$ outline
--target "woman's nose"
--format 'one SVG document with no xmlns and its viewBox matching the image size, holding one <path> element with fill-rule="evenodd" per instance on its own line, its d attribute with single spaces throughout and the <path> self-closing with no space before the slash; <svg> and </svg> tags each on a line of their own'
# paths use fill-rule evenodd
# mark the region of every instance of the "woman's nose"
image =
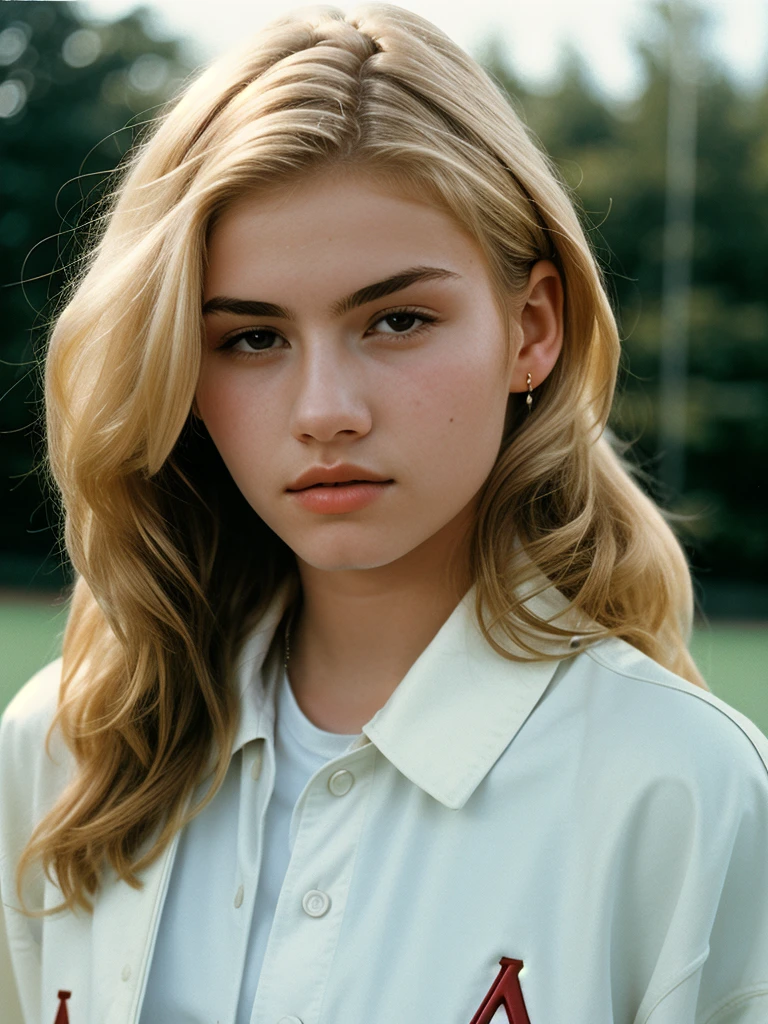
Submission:
<svg viewBox="0 0 768 1024">
<path fill-rule="evenodd" d="M 318 345 L 311 353 L 307 352 L 297 368 L 298 378 L 292 410 L 292 433 L 298 440 L 330 442 L 340 434 L 363 436 L 370 431 L 372 424 L 370 404 L 366 397 L 365 384 L 361 368 L 355 364 L 354 357 L 348 352 L 338 352 L 329 345 Z"/>
</svg>

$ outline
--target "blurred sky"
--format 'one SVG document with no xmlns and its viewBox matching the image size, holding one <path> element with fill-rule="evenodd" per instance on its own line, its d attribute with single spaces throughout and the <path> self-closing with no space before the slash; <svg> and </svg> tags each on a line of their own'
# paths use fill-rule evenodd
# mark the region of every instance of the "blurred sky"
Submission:
<svg viewBox="0 0 768 1024">
<path fill-rule="evenodd" d="M 631 99 L 641 88 L 640 70 L 632 56 L 632 39 L 639 34 L 653 39 L 652 0 L 430 0 L 407 0 L 400 5 L 429 18 L 466 49 L 476 53 L 483 39 L 494 33 L 504 38 L 515 71 L 531 85 L 542 87 L 556 75 L 558 55 L 563 42 L 570 42 L 585 56 L 599 86 L 618 99 Z M 282 12 L 305 6 L 292 0 L 152 0 L 143 4 L 154 13 L 157 35 L 183 35 L 193 43 L 195 56 L 202 61 L 219 54 Z M 699 6 L 709 11 L 713 20 L 712 38 L 716 57 L 727 65 L 733 78 L 747 89 L 764 78 L 768 69 L 768 0 L 699 0 Z M 136 0 L 83 0 L 82 6 L 97 18 L 110 20 L 139 6 Z M 356 4 L 340 2 L 336 5 L 350 11 Z"/>
</svg>

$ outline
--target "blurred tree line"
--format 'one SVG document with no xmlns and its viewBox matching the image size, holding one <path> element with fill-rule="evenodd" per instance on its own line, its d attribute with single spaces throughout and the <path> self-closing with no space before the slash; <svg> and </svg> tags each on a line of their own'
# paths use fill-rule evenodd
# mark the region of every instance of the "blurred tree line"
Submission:
<svg viewBox="0 0 768 1024">
<path fill-rule="evenodd" d="M 58 541 L 58 513 L 42 473 L 29 472 L 43 462 L 41 389 L 38 368 L 60 291 L 72 277 L 88 234 L 96 224 L 100 200 L 111 191 L 113 171 L 146 125 L 189 74 L 193 65 L 180 42 L 155 39 L 147 12 L 142 10 L 109 24 L 91 24 L 78 3 L 43 0 L 5 0 L 0 6 L 0 294 L 3 328 L 0 344 L 0 470 L 3 481 L 0 503 L 0 584 L 58 588 L 68 581 L 68 569 Z"/>
<path fill-rule="evenodd" d="M 657 7 L 658 38 L 637 42 L 646 84 L 635 102 L 620 104 L 600 92 L 578 54 L 566 52 L 558 82 L 543 96 L 518 81 L 498 43 L 490 42 L 481 58 L 553 158 L 581 204 L 586 227 L 604 270 L 624 340 L 625 357 L 612 427 L 620 438 L 633 442 L 634 460 L 650 475 L 648 486 L 662 505 L 685 516 L 677 528 L 686 544 L 707 612 L 768 616 L 768 539 L 764 474 L 768 464 L 768 165 L 768 78 L 746 96 L 707 52 L 703 37 L 698 94 L 699 126 L 684 492 L 668 494 L 652 481 L 658 462 L 658 385 L 669 63 L 663 40 L 668 11 Z M 149 12 L 141 9 L 111 24 L 91 24 L 77 3 L 6 0 L 0 8 L 0 278 L 4 327 L 0 353 L 0 460 L 5 480 L 0 507 L 0 583 L 60 587 L 68 572 L 57 541 L 57 513 L 33 467 L 42 460 L 39 381 L 36 367 L 60 289 L 66 281 L 111 182 L 110 175 L 142 129 L 180 87 L 194 65 L 182 42 L 155 39 Z"/>
<path fill-rule="evenodd" d="M 686 547 L 697 581 L 697 595 L 706 612 L 744 617 L 768 616 L 768 506 L 765 478 L 768 459 L 768 76 L 748 94 L 738 88 L 709 50 L 711 28 L 702 10 L 698 24 L 698 130 L 685 448 L 685 485 L 682 493 L 670 493 L 658 483 L 660 351 L 669 79 L 670 6 L 660 2 L 655 8 L 656 36 L 636 43 L 646 83 L 633 103 L 620 104 L 600 92 L 579 54 L 565 52 L 558 84 L 544 96 L 530 91 L 515 75 L 498 43 L 490 41 L 482 60 L 552 157 L 582 207 L 582 219 L 602 267 L 621 329 L 624 357 L 612 427 L 621 440 L 632 441 L 632 461 L 649 475 L 648 488 L 661 505 L 682 517 L 673 524 Z"/>
</svg>

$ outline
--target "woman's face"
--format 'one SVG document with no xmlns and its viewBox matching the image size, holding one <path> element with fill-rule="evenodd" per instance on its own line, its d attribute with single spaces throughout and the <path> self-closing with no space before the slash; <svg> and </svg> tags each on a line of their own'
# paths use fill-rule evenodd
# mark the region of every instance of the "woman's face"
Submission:
<svg viewBox="0 0 768 1024">
<path fill-rule="evenodd" d="M 311 178 L 293 190 L 242 200 L 228 208 L 211 231 L 204 288 L 206 342 L 196 397 L 199 412 L 230 473 L 254 510 L 306 565 L 322 570 L 359 570 L 389 565 L 428 545 L 441 559 L 464 535 L 477 495 L 498 456 L 509 392 L 523 371 L 505 369 L 508 340 L 482 252 L 451 218 L 434 207 L 396 195 L 360 173 L 334 172 Z M 346 478 L 379 481 L 365 485 L 304 487 L 303 474 L 340 468 Z M 523 332 L 513 323 L 513 349 L 519 347 Z"/>
</svg>

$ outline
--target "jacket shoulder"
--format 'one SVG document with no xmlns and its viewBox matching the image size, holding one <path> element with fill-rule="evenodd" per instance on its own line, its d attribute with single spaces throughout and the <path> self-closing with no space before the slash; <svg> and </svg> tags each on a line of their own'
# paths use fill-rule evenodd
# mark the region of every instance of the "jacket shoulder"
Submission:
<svg viewBox="0 0 768 1024">
<path fill-rule="evenodd" d="M 62 659 L 58 658 L 41 669 L 24 684 L 8 704 L 0 720 L 0 785 L 5 794 L 11 786 L 33 786 L 40 793 L 40 771 L 48 767 L 54 767 L 69 760 L 70 755 L 58 730 L 51 735 L 47 755 L 45 747 L 48 731 L 57 710 L 62 672 Z"/>
<path fill-rule="evenodd" d="M 37 824 L 53 805 L 71 778 L 74 760 L 59 731 L 54 729 L 46 750 L 48 731 L 57 709 L 62 668 L 61 658 L 44 667 L 25 683 L 8 705 L 0 722 L 0 888 L 8 913 L 15 902 L 15 868 L 21 853 Z M 37 875 L 27 889 L 28 906 L 42 907 L 43 879 Z M 39 925 L 32 925 L 32 932 L 39 933 Z"/>
<path fill-rule="evenodd" d="M 673 673 L 624 641 L 613 638 L 583 652 L 599 675 L 614 677 L 609 682 L 621 684 L 621 698 L 635 729 L 642 730 L 646 739 L 657 735 L 660 741 L 672 739 L 674 748 L 691 763 L 706 762 L 718 771 L 728 766 L 756 777 L 768 788 L 768 740 L 754 722 L 713 693 Z"/>
<path fill-rule="evenodd" d="M 0 926 L 7 933 L 7 943 L 25 1019 L 38 1020 L 40 1015 L 42 921 L 25 916 L 20 908 L 16 869 L 20 856 L 36 825 L 53 803 L 68 779 L 63 767 L 72 761 L 61 738 L 52 733 L 50 747 L 51 757 L 46 756 L 45 741 L 58 704 L 62 667 L 62 659 L 57 659 L 40 670 L 25 683 L 8 704 L 0 720 L 0 879 L 0 896 L 3 905 Z M 24 874 L 23 897 L 27 908 L 41 910 L 44 904 L 44 878 L 39 868 Z"/>
<path fill-rule="evenodd" d="M 45 666 L 25 683 L 8 705 L 0 721 L 0 822 L 2 826 L 0 837 L 0 861 L 14 860 L 36 823 L 52 805 L 69 779 L 73 763 L 73 757 L 58 730 L 54 730 L 46 747 L 49 728 L 57 711 L 62 668 L 61 658 Z"/>
<path fill-rule="evenodd" d="M 57 708 L 62 671 L 62 658 L 58 658 L 45 666 L 33 675 L 17 692 L 8 704 L 2 716 L 3 729 L 31 729 L 48 728 Z"/>
<path fill-rule="evenodd" d="M 59 770 L 71 762 L 71 755 L 58 729 L 52 733 L 46 750 L 46 737 L 58 707 L 60 685 L 62 674 L 62 659 L 58 658 L 41 669 L 26 682 L 8 704 L 0 720 L 0 787 L 5 795 L 12 788 L 33 787 L 37 796 L 43 797 L 49 788 L 46 781 L 56 788 L 60 785 Z"/>
<path fill-rule="evenodd" d="M 636 1020 L 658 1020 L 687 1019 L 720 1021 L 723 1008 L 739 1006 L 738 1020 L 759 1020 L 768 983 L 768 915 L 761 894 L 768 891 L 768 859 L 762 856 L 768 836 L 768 740 L 753 722 L 714 694 L 674 674 L 622 640 L 610 639 L 584 651 L 575 690 L 595 718 L 583 748 L 588 758 L 593 744 L 598 754 L 590 763 L 605 834 L 613 837 L 614 868 L 630 908 L 642 908 L 642 915 L 633 915 L 617 904 L 613 925 L 618 963 L 643 954 L 644 943 L 654 967 Z M 684 998 L 697 1010 L 680 1010 Z"/>
</svg>

